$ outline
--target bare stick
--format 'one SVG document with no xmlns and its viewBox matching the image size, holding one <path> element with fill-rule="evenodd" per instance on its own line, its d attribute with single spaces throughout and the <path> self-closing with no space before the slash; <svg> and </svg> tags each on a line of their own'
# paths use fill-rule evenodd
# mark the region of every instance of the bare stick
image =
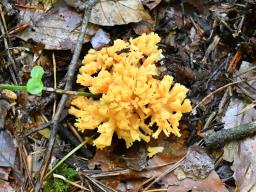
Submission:
<svg viewBox="0 0 256 192">
<path fill-rule="evenodd" d="M 210 135 L 205 138 L 204 139 L 206 146 L 209 147 L 215 148 L 220 147 L 226 142 L 229 142 L 233 140 L 238 140 L 242 139 L 246 137 L 252 136 L 256 134 L 256 121 L 249 122 L 251 123 L 241 125 L 228 129 L 223 129 Z"/>
<path fill-rule="evenodd" d="M 4 37 L 4 45 L 7 52 L 8 60 L 11 63 L 15 73 L 17 72 L 16 64 L 15 63 L 14 59 L 11 54 L 9 48 L 8 42 L 6 37 Z M 1 19 L 0 20 L 0 28 L 2 35 L 3 35 L 7 34 L 5 32 L 4 25 Z M 14 83 L 16 84 L 18 83 L 14 74 L 12 72 L 11 75 Z M 2 9 L 0 4 L 0 12 L 2 12 Z M 11 68 L 10 70 L 12 70 Z"/>
<path fill-rule="evenodd" d="M 84 11 L 84 15 L 81 27 L 81 29 L 77 42 L 73 56 L 68 68 L 68 70 L 66 76 L 66 81 L 65 90 L 71 90 L 72 84 L 74 77 L 74 75 L 78 67 L 78 61 L 84 40 L 84 38 L 86 31 L 88 23 L 92 8 L 96 2 L 96 0 L 88 0 L 87 2 L 87 6 Z M 65 105 L 68 96 L 63 94 L 59 103 L 55 114 L 52 120 L 52 128 L 48 146 L 44 160 L 42 164 L 42 168 L 40 170 L 40 179 L 37 181 L 35 189 L 36 192 L 39 192 L 40 190 L 43 179 L 48 167 L 50 160 L 51 160 L 52 152 L 55 141 L 58 128 L 58 123 Z"/>
<path fill-rule="evenodd" d="M 35 128 L 31 129 L 30 130 L 25 132 L 25 133 L 21 136 L 26 137 L 36 132 L 44 129 L 48 127 L 49 125 L 50 127 L 51 122 L 46 122 L 48 123 L 45 123 Z"/>
<path fill-rule="evenodd" d="M 173 165 L 165 171 L 162 173 L 151 182 L 143 191 L 144 192 L 148 190 L 152 185 L 160 180 L 165 176 L 171 172 L 175 169 L 180 166 L 180 165 L 183 161 L 185 159 L 186 155 L 183 157 Z"/>
</svg>

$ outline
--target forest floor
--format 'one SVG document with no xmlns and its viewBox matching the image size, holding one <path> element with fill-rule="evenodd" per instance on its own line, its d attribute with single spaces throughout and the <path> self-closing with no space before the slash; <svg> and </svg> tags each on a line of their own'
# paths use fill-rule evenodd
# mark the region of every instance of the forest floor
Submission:
<svg viewBox="0 0 256 192">
<path fill-rule="evenodd" d="M 58 192 L 71 191 L 102 191 L 106 192 L 119 191 L 171 192 L 200 191 L 216 192 L 237 191 L 256 191 L 256 111 L 256 2 L 252 0 L 217 0 L 213 1 L 195 0 L 123 0 L 117 1 L 93 0 L 77 1 L 17 0 L 0 0 L 0 117 L 0 191 L 51 191 Z M 120 39 L 127 41 L 152 32 L 156 33 L 162 39 L 157 45 L 162 51 L 162 60 L 156 63 L 159 73 L 157 79 L 161 80 L 168 75 L 172 76 L 175 82 L 188 87 L 187 97 L 191 102 L 192 108 L 191 112 L 184 114 L 179 123 L 180 138 L 172 134 L 168 137 L 163 133 L 149 142 L 137 141 L 127 149 L 124 140 L 120 139 L 114 134 L 110 146 L 98 150 L 92 143 L 98 136 L 97 127 L 81 132 L 76 129 L 76 118 L 69 113 L 72 99 L 75 95 L 88 90 L 76 83 L 77 75 L 83 59 L 90 49 L 100 50 L 104 47 L 112 46 L 115 40 Z M 157 147 L 158 153 L 150 152 L 150 147 Z M 125 54 L 131 50 L 120 50 L 120 55 Z M 85 93 L 89 96 L 95 96 L 90 93 Z M 129 87 L 124 85 L 124 91 Z M 97 102 L 99 98 L 92 100 Z"/>
</svg>

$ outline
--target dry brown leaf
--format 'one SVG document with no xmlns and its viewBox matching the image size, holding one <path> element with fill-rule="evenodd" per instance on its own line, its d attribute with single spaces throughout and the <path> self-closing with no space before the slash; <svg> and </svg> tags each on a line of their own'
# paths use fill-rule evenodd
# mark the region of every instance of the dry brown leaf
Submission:
<svg viewBox="0 0 256 192">
<path fill-rule="evenodd" d="M 241 65 L 238 72 L 237 72 L 233 75 L 236 77 L 235 80 L 236 81 L 242 80 L 244 77 L 244 79 L 251 78 L 255 78 L 256 73 L 255 72 L 255 68 L 254 70 L 252 69 L 256 66 L 254 64 L 244 61 L 242 61 Z M 249 81 L 242 83 L 238 85 L 237 92 L 240 93 L 244 94 L 250 97 L 255 100 L 256 100 L 256 90 L 255 92 L 256 84 L 256 80 L 249 80 Z"/>
<path fill-rule="evenodd" d="M 140 22 L 132 24 L 132 27 L 134 31 L 137 35 L 140 35 L 144 33 L 148 34 L 148 33 L 152 32 L 154 28 L 152 24 L 153 23 L 151 23 L 144 21 L 140 21 Z"/>
<path fill-rule="evenodd" d="M 96 24 L 104 26 L 110 26 L 127 24 L 133 22 L 138 22 L 142 20 L 149 20 L 151 19 L 148 13 L 144 8 L 140 0 L 115 0 L 117 1 L 111 0 L 101 0 L 93 7 L 90 19 L 90 22 Z"/>
<path fill-rule="evenodd" d="M 36 11 L 28 9 L 20 11 L 19 17 L 22 22 L 30 23 L 31 27 L 30 28 L 16 35 L 18 37 L 26 41 L 31 39 L 38 43 L 41 43 L 45 45 L 45 49 L 66 50 L 74 48 L 79 34 L 79 30 L 76 30 L 79 26 L 82 20 L 82 15 L 73 10 L 69 8 L 64 4 L 58 4 L 46 13 L 44 13 L 41 11 Z M 87 30 L 87 33 L 84 39 L 84 42 L 88 42 L 90 40 L 91 36 L 95 34 L 97 27 L 90 24 Z"/>
<path fill-rule="evenodd" d="M 194 146 L 189 149 L 185 159 L 182 164 L 171 173 L 166 176 L 166 177 L 162 179 L 161 183 L 168 187 L 168 191 L 182 192 L 193 191 L 216 192 L 228 192 L 224 185 L 217 174 L 214 170 L 214 162 L 209 156 L 204 148 L 198 146 Z"/>
<path fill-rule="evenodd" d="M 183 180 L 179 182 L 181 183 L 175 185 L 175 177 L 173 176 L 168 177 L 171 179 L 173 179 L 173 186 L 169 186 L 168 188 L 168 192 L 188 192 L 186 191 L 199 192 L 201 191 L 206 192 L 228 192 L 228 191 L 225 186 L 220 179 L 218 175 L 215 171 L 212 171 L 208 177 L 204 179 L 200 180 L 195 180 L 188 178 L 187 178 Z"/>
<path fill-rule="evenodd" d="M 225 161 L 233 162 L 232 169 L 234 172 L 234 177 L 236 182 L 236 186 L 242 191 L 250 191 L 248 190 L 255 191 L 256 189 L 256 171 L 255 173 L 256 166 L 256 162 L 255 158 L 256 154 L 256 136 L 249 138 L 239 141 L 234 141 L 229 143 L 225 145 L 224 149 L 224 153 L 223 157 Z M 223 119 L 225 129 L 232 128 L 239 125 L 248 123 L 256 119 L 256 110 L 253 108 L 249 109 L 243 113 L 239 114 L 240 111 L 245 108 L 246 104 L 242 100 L 236 99 L 232 99 L 230 103 Z"/>
<path fill-rule="evenodd" d="M 3 192 L 14 192 L 17 190 L 14 190 L 12 186 L 11 186 L 9 182 L 4 181 L 0 180 L 0 191 Z"/>
<path fill-rule="evenodd" d="M 241 192 L 246 191 L 256 191 L 256 162 L 255 158 L 256 154 L 256 136 L 242 140 L 231 142 L 225 145 L 223 159 L 230 162 L 233 162 L 232 169 L 234 172 L 234 178 L 236 182 L 236 186 Z M 222 120 L 224 123 L 224 128 L 227 129 L 235 127 L 256 120 L 256 109 L 252 107 L 243 101 L 239 99 L 233 98 L 230 103 L 228 107 Z M 235 75 L 236 80 L 241 80 L 241 78 L 247 78 L 254 77 L 255 75 L 252 70 L 253 66 L 251 63 L 243 61 L 238 72 Z M 242 84 L 238 87 L 241 89 L 236 90 L 241 94 L 249 94 L 249 96 L 255 99 L 256 97 L 255 95 L 256 81 L 252 80 Z"/>
<path fill-rule="evenodd" d="M 0 179 L 2 180 L 4 180 L 8 181 L 10 172 L 11 172 L 11 168 L 8 168 L 0 167 Z"/>
<path fill-rule="evenodd" d="M 7 100 L 0 99 L 0 130 L 4 129 L 6 114 L 7 116 L 7 112 L 10 108 L 10 106 L 9 102 L 5 101 Z"/>
<path fill-rule="evenodd" d="M 92 159 L 88 161 L 88 165 L 89 169 L 93 169 L 97 167 L 104 171 L 115 170 L 113 169 L 123 168 L 127 168 L 133 170 L 139 171 L 146 167 L 147 159 L 147 154 L 145 146 L 143 145 L 138 144 L 138 146 L 134 145 L 128 149 L 124 150 L 126 151 L 122 153 L 115 153 L 115 148 L 112 146 L 102 150 L 97 150 L 96 153 Z"/>
<path fill-rule="evenodd" d="M 150 10 L 154 9 L 161 1 L 162 0 L 142 0 L 143 5 L 147 6 Z"/>
</svg>

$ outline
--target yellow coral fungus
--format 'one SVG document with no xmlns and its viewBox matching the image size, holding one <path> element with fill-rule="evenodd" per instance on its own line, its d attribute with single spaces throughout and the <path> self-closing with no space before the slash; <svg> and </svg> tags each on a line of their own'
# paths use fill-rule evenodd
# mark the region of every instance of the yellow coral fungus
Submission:
<svg viewBox="0 0 256 192">
<path fill-rule="evenodd" d="M 148 35 L 144 34 L 139 37 L 126 42 L 121 40 L 116 40 L 113 46 L 104 48 L 99 51 L 91 50 L 85 57 L 77 79 L 77 83 L 88 87 L 91 92 L 95 94 L 103 94 L 99 100 L 95 100 L 85 97 L 80 96 L 73 99 L 69 113 L 77 117 L 77 121 L 75 125 L 80 131 L 84 131 L 88 129 L 97 129 L 100 134 L 98 138 L 94 141 L 94 145 L 98 148 L 103 148 L 111 144 L 113 134 L 116 133 L 119 139 L 124 139 L 128 148 L 132 145 L 134 141 L 138 141 L 143 140 L 148 142 L 151 136 L 156 139 L 161 132 L 168 136 L 172 133 L 177 136 L 180 136 L 178 125 L 183 113 L 191 112 L 191 105 L 189 100 L 185 99 L 188 89 L 183 85 L 176 83 L 173 86 L 173 77 L 166 75 L 161 81 L 153 77 L 159 73 L 155 64 L 161 59 L 161 50 L 156 46 L 160 39 L 157 34 L 152 33 Z M 158 126 L 155 132 L 151 129 L 154 124 Z M 150 123 L 145 123 L 146 118 L 150 120 Z"/>
<path fill-rule="evenodd" d="M 163 152 L 164 148 L 162 147 L 148 147 L 147 149 L 148 153 L 148 157 L 150 157 L 150 158 L 157 154 L 158 153 Z"/>
</svg>

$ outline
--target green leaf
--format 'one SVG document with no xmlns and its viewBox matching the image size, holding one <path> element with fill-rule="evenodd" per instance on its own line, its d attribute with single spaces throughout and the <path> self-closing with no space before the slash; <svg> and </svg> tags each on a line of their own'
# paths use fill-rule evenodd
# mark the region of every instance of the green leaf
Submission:
<svg viewBox="0 0 256 192">
<path fill-rule="evenodd" d="M 35 78 L 36 79 L 40 79 L 41 80 L 44 74 L 44 69 L 40 66 L 35 66 L 31 71 L 31 72 L 30 76 L 34 79 Z"/>
<path fill-rule="evenodd" d="M 31 75 L 30 73 L 31 78 L 28 81 L 26 86 L 27 92 L 30 92 L 28 93 L 33 94 L 41 96 L 42 92 L 44 86 L 43 85 L 42 78 L 44 74 L 44 69 L 40 66 L 35 66 L 31 71 Z"/>
<path fill-rule="evenodd" d="M 27 83 L 27 91 L 31 94 L 39 95 L 40 96 L 42 95 L 43 85 L 42 81 L 39 79 L 35 79 L 31 78 Z"/>
</svg>

